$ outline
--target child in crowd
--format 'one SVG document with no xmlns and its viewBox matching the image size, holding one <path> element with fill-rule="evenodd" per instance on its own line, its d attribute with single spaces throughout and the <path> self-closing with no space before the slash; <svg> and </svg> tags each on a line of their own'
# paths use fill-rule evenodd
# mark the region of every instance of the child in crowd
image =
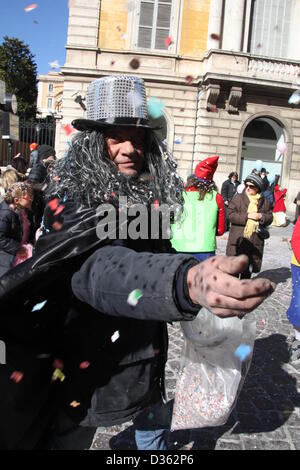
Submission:
<svg viewBox="0 0 300 470">
<path fill-rule="evenodd" d="M 32 246 L 28 243 L 31 237 L 30 227 L 30 223 L 27 216 L 27 212 L 31 207 L 33 196 L 32 188 L 23 182 L 18 182 L 11 185 L 7 190 L 4 201 L 0 205 L 0 276 L 16 265 L 24 261 L 32 255 Z"/>
</svg>

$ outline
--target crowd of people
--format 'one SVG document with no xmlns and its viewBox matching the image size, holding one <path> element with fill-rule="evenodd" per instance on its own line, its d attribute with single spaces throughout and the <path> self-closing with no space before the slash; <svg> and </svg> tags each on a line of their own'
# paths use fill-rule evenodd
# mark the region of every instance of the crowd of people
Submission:
<svg viewBox="0 0 300 470">
<path fill-rule="evenodd" d="M 213 177 L 218 165 L 218 156 L 208 157 L 198 164 L 185 185 L 177 173 L 174 158 L 156 135 L 148 120 L 144 82 L 139 77 L 114 75 L 96 80 L 88 86 L 87 118 L 73 121 L 76 133 L 65 156 L 56 160 L 55 149 L 44 145 L 31 145 L 30 168 L 17 156 L 2 176 L 2 201 L 0 205 L 0 336 L 7 346 L 7 364 L 0 368 L 0 449 L 84 449 L 91 445 L 97 427 L 119 424 L 134 419 L 137 449 L 166 450 L 165 432 L 170 428 L 170 416 L 165 407 L 164 375 L 168 349 L 167 322 L 192 321 L 203 306 L 221 318 L 236 316 L 242 319 L 264 301 L 275 289 L 274 282 L 261 278 L 250 279 L 251 273 L 260 271 L 267 226 L 273 222 L 272 208 L 264 194 L 269 188 L 265 184 L 267 175 L 248 174 L 242 189 L 236 173 L 230 173 L 219 194 Z M 170 208 L 170 239 L 162 236 L 163 213 L 159 219 L 153 217 L 162 206 Z M 226 256 L 215 256 L 216 238 L 226 231 L 230 230 Z M 134 218 L 141 206 L 148 210 L 146 220 Z M 138 106 L 125 98 L 132 93 L 139 96 Z M 295 272 L 299 270 L 299 253 L 293 240 L 296 265 Z"/>
</svg>

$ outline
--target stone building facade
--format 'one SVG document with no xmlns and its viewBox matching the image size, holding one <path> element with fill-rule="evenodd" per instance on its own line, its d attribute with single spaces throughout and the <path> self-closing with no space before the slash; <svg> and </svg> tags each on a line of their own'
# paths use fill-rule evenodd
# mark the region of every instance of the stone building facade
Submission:
<svg viewBox="0 0 300 470">
<path fill-rule="evenodd" d="M 62 119 L 57 122 L 56 148 L 59 155 L 66 150 L 66 137 L 62 127 L 76 118 L 85 116 L 84 103 L 87 86 L 94 79 L 111 74 L 128 73 L 140 76 L 145 80 L 148 96 L 159 98 L 164 104 L 165 139 L 177 161 L 179 172 L 183 178 L 192 173 L 197 162 L 209 155 L 219 154 L 220 160 L 215 179 L 219 187 L 230 171 L 237 170 L 241 178 L 255 166 L 255 160 L 262 160 L 268 171 L 281 176 L 281 184 L 288 188 L 288 207 L 293 210 L 292 202 L 300 186 L 300 109 L 298 104 L 288 104 L 290 95 L 300 87 L 300 50 L 297 46 L 300 39 L 300 0 L 74 0 L 70 3 L 66 61 L 61 70 L 64 81 L 62 100 Z M 132 68 L 132 59 L 136 59 L 136 68 Z"/>
</svg>

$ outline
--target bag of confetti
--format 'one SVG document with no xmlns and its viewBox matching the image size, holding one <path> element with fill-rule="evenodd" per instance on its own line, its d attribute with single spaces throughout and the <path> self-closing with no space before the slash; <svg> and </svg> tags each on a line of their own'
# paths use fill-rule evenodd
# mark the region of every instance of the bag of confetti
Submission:
<svg viewBox="0 0 300 470">
<path fill-rule="evenodd" d="M 220 426 L 226 423 L 234 407 L 245 378 L 250 367 L 255 336 L 255 322 L 234 317 L 230 318 L 219 318 L 203 307 L 192 322 L 181 322 L 184 338 L 184 343 L 181 361 L 181 371 L 177 382 L 171 427 L 172 431 L 183 429 L 187 429 Z"/>
</svg>

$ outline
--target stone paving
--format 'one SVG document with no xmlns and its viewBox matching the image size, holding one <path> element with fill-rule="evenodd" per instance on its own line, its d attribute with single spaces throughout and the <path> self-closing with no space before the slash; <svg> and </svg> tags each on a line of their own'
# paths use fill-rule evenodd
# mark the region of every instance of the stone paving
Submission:
<svg viewBox="0 0 300 470">
<path fill-rule="evenodd" d="M 251 366 L 235 409 L 225 425 L 217 428 L 208 428 L 168 433 L 168 442 L 170 450 L 204 450 L 208 449 L 229 450 L 300 450 L 300 363 L 288 364 L 288 348 L 292 338 L 292 329 L 286 317 L 285 313 L 290 301 L 291 291 L 291 278 L 290 269 L 291 251 L 289 241 L 294 227 L 291 223 L 286 228 L 270 227 L 271 238 L 266 241 L 262 269 L 259 277 L 267 277 L 276 282 L 277 288 L 273 295 L 251 314 L 256 318 L 257 332 Z M 135 450 L 133 423 L 128 423 L 110 428 L 98 428 L 91 450 L 107 449 L 121 450 Z M 166 374 L 167 396 L 171 400 L 174 396 L 179 369 L 179 364 L 183 340 L 179 324 L 169 325 L 170 346 Z M 228 237 L 228 233 L 218 239 L 218 254 L 224 254 Z"/>
</svg>

